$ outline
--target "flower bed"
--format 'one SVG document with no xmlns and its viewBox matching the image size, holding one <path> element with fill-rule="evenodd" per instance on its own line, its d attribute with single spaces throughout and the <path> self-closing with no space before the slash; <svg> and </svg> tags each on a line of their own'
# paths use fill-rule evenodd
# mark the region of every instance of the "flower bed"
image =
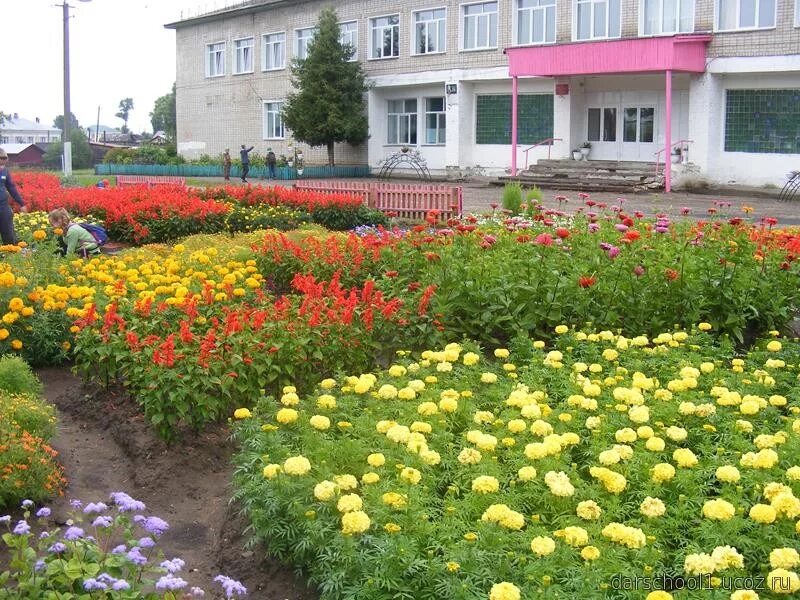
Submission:
<svg viewBox="0 0 800 600">
<path fill-rule="evenodd" d="M 718 593 L 687 588 L 675 593 L 678 598 L 730 597 L 732 586 L 786 593 L 800 589 L 795 522 L 800 515 L 800 421 L 796 381 L 800 344 L 783 340 L 763 341 L 749 354 L 737 358 L 731 347 L 716 345 L 703 323 L 700 331 L 663 333 L 653 338 L 576 332 L 562 326 L 553 345 L 535 341 L 513 353 L 497 348 L 494 361 L 456 344 L 418 356 L 404 354 L 388 370 L 321 381 L 313 393 L 303 394 L 289 387 L 277 399 L 263 398 L 253 410 L 237 410 L 237 497 L 244 502 L 258 538 L 268 544 L 271 552 L 306 569 L 324 598 L 437 598 L 644 597 L 648 590 L 623 588 L 638 577 L 641 584 L 702 578 L 721 588 Z M 732 598 L 756 598 L 741 592 Z"/>
</svg>

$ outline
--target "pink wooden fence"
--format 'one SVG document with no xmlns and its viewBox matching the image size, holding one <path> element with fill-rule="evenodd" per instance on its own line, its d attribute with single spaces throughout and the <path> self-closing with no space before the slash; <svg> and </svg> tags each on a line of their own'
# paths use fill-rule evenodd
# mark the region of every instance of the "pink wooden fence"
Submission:
<svg viewBox="0 0 800 600">
<path fill-rule="evenodd" d="M 322 181 L 296 181 L 294 188 L 333 193 L 343 193 L 357 195 L 369 206 L 396 217 L 407 219 L 423 219 L 432 210 L 438 211 L 441 218 L 446 219 L 460 216 L 463 208 L 463 192 L 460 186 L 435 185 L 431 184 L 405 184 L 378 182 Z"/>
<path fill-rule="evenodd" d="M 117 182 L 117 186 L 140 185 L 144 185 L 151 187 L 158 185 L 185 185 L 185 177 L 173 176 L 152 176 L 130 175 L 118 175 L 116 178 Z"/>
</svg>

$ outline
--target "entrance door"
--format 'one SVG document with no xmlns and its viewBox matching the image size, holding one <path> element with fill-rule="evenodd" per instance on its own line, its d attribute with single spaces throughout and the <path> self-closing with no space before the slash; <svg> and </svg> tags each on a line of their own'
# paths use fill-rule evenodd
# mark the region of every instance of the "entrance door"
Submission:
<svg viewBox="0 0 800 600">
<path fill-rule="evenodd" d="M 586 94 L 586 138 L 591 144 L 590 160 L 636 161 L 647 162 L 654 160 L 654 155 L 663 145 L 663 131 L 664 99 L 662 93 L 652 90 L 625 90 L 621 91 L 591 92 Z M 680 124 L 681 103 L 680 96 L 676 93 L 673 108 L 673 118 Z M 673 129 L 673 139 L 679 139 L 680 132 Z"/>
<path fill-rule="evenodd" d="M 647 161 L 652 160 L 654 149 L 654 130 L 655 106 L 623 106 L 622 111 L 621 127 L 622 131 L 620 159 L 628 161 Z"/>
<path fill-rule="evenodd" d="M 587 113 L 587 139 L 591 144 L 591 158 L 597 160 L 619 160 L 618 135 L 618 106 L 599 106 L 589 107 Z"/>
</svg>

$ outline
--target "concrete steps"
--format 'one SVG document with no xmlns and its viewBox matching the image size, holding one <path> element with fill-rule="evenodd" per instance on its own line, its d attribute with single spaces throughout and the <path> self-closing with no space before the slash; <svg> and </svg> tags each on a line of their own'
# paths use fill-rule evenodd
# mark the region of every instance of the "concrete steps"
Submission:
<svg viewBox="0 0 800 600">
<path fill-rule="evenodd" d="M 623 192 L 649 191 L 663 189 L 662 177 L 656 177 L 655 163 L 623 161 L 592 161 L 552 160 L 539 160 L 537 164 L 530 167 L 516 176 L 501 176 L 495 184 L 502 185 L 515 180 L 525 187 L 536 186 L 542 188 L 572 190 Z"/>
</svg>

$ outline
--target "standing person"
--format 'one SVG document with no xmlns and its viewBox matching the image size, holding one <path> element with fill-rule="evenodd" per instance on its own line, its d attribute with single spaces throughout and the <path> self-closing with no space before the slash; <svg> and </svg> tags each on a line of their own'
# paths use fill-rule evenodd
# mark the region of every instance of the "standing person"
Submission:
<svg viewBox="0 0 800 600">
<path fill-rule="evenodd" d="M 275 168 L 276 164 L 276 157 L 271 147 L 267 148 L 266 162 L 268 169 L 268 176 L 270 180 L 276 179 L 276 172 Z"/>
<path fill-rule="evenodd" d="M 223 154 L 223 173 L 225 182 L 230 180 L 230 173 L 232 161 L 231 160 L 230 151 L 227 147 Z"/>
<path fill-rule="evenodd" d="M 11 174 L 7 167 L 8 157 L 6 151 L 0 148 L 0 234 L 3 244 L 16 244 L 17 240 L 13 220 L 13 212 L 8 202 L 9 195 L 15 200 L 20 207 L 20 212 L 27 213 L 28 209 L 12 179 Z"/>
<path fill-rule="evenodd" d="M 240 153 L 242 168 L 242 182 L 247 183 L 246 178 L 249 171 L 250 162 L 249 157 L 249 153 L 255 148 L 252 146 L 248 149 L 246 149 L 246 146 L 242 143 Z"/>
</svg>

